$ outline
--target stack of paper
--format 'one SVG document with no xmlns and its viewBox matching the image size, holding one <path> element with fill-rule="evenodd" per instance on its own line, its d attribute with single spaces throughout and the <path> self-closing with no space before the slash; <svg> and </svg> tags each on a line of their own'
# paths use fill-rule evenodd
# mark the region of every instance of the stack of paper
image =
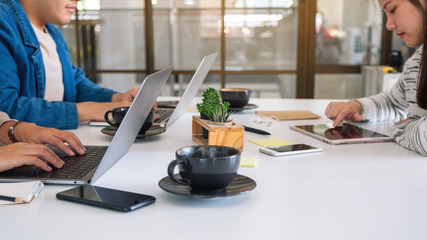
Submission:
<svg viewBox="0 0 427 240">
<path fill-rule="evenodd" d="M 241 157 L 240 166 L 240 167 L 244 167 L 253 168 L 257 166 L 257 161 L 256 157 Z"/>
</svg>

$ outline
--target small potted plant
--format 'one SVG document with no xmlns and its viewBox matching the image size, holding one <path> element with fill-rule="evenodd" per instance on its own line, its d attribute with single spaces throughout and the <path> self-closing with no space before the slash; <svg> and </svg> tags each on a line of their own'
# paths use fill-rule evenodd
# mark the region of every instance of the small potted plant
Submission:
<svg viewBox="0 0 427 240">
<path fill-rule="evenodd" d="M 200 118 L 209 120 L 213 122 L 213 124 L 222 123 L 227 123 L 231 122 L 230 115 L 231 117 L 232 112 L 228 110 L 229 106 L 229 102 L 223 102 L 219 93 L 216 89 L 212 88 L 208 88 L 203 92 L 202 97 L 202 103 L 198 103 L 196 106 L 202 117 Z"/>
<path fill-rule="evenodd" d="M 230 117 L 232 113 L 228 110 L 229 106 L 229 102 L 223 102 L 221 96 L 217 90 L 213 88 L 207 88 L 202 95 L 202 102 L 197 104 L 197 109 L 200 113 L 201 117 L 193 116 L 192 135 L 194 141 L 199 144 L 204 145 L 217 145 L 233 147 L 238 149 L 241 151 L 243 150 L 244 130 L 243 126 L 234 122 Z"/>
</svg>

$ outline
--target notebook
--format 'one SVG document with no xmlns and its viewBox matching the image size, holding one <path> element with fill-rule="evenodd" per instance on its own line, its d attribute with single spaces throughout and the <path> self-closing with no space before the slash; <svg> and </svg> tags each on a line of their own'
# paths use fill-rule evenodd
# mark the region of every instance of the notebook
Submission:
<svg viewBox="0 0 427 240">
<path fill-rule="evenodd" d="M 319 115 L 315 114 L 310 111 L 256 111 L 257 114 L 264 118 L 272 118 L 280 121 L 287 120 L 293 120 L 312 119 L 316 119 L 321 118 Z"/>
<path fill-rule="evenodd" d="M 330 144 L 362 143 L 382 142 L 386 142 L 393 141 L 393 138 L 387 135 L 377 132 L 373 130 L 369 130 L 358 125 L 358 126 L 349 123 L 345 123 L 333 128 L 332 124 L 305 125 L 291 125 L 290 128 L 297 131 L 318 139 Z"/>
<path fill-rule="evenodd" d="M 60 184 L 83 184 L 95 182 L 100 177 L 124 155 L 125 155 L 135 140 L 137 135 L 150 111 L 167 80 L 172 70 L 172 66 L 147 76 L 143 82 L 128 111 L 109 146 L 85 146 L 87 153 L 82 156 L 61 158 L 65 161 L 64 167 L 60 169 L 56 169 L 50 172 L 46 172 L 34 166 L 24 166 L 0 173 L 0 182 L 11 182 L 35 180 L 39 180 L 45 183 Z M 85 171 L 74 176 L 63 176 L 72 173 L 76 173 L 74 167 L 81 167 Z"/>
<path fill-rule="evenodd" d="M 152 128 L 168 127 L 172 124 L 180 117 L 185 113 L 192 100 L 196 95 L 199 89 L 207 75 L 215 60 L 218 54 L 219 53 L 215 53 L 204 57 L 198 67 L 190 82 L 177 105 L 175 109 L 171 108 L 158 108 L 158 112 L 157 112 L 160 116 L 160 120 L 156 121 Z M 147 130 L 149 131 L 153 129 Z"/>
</svg>

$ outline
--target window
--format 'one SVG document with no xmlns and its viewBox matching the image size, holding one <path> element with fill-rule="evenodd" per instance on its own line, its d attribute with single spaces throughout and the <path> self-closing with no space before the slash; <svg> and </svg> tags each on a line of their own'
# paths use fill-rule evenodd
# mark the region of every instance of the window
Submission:
<svg viewBox="0 0 427 240">
<path fill-rule="evenodd" d="M 86 70 L 90 78 L 104 86 L 129 88 L 136 85 L 149 72 L 174 65 L 173 77 L 170 81 L 172 92 L 179 95 L 197 67 L 203 56 L 216 52 L 220 53 L 206 81 L 206 85 L 234 87 L 243 86 L 255 89 L 259 97 L 305 97 L 340 98 L 347 95 L 344 89 L 361 88 L 361 64 L 381 64 L 381 16 L 376 6 L 370 3 L 361 3 L 357 1 L 333 0 L 302 1 L 284 0 L 223 0 L 219 1 L 201 0 L 82 0 L 78 4 L 77 18 L 69 25 L 61 27 L 67 39 L 73 61 Z M 334 79 L 336 87 L 325 89 L 324 79 Z M 347 96 L 357 97 L 361 93 L 353 92 Z M 145 16 L 146 11 L 151 15 L 147 20 Z M 149 32 L 152 26 L 152 35 L 145 35 Z M 331 89 L 342 91 L 336 94 Z M 348 87 L 338 87 L 346 83 Z"/>
</svg>

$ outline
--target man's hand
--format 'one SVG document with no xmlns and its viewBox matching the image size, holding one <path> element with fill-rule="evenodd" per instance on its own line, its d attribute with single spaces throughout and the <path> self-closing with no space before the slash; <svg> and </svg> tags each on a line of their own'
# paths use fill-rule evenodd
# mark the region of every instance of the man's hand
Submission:
<svg viewBox="0 0 427 240">
<path fill-rule="evenodd" d="M 114 102 L 132 102 L 136 96 L 139 90 L 140 89 L 135 87 L 122 94 L 121 93 L 117 93 L 113 95 L 111 101 Z"/>
<path fill-rule="evenodd" d="M 107 111 L 115 108 L 128 106 L 132 103 L 130 102 L 81 102 L 76 104 L 78 113 L 78 122 L 82 122 L 90 120 L 97 121 L 105 121 L 104 116 Z"/>
</svg>

